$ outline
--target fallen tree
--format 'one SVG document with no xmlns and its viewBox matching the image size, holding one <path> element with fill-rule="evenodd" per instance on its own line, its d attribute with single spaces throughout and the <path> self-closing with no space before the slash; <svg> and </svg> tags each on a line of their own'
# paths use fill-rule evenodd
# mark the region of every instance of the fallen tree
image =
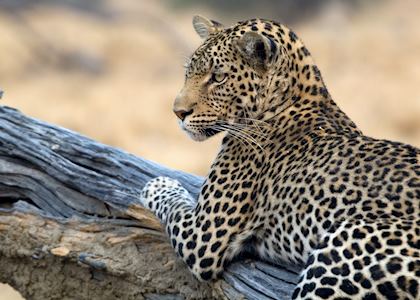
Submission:
<svg viewBox="0 0 420 300">
<path fill-rule="evenodd" d="M 158 220 L 139 204 L 138 196 L 145 183 L 156 176 L 167 176 L 177 179 L 194 195 L 198 194 L 203 178 L 167 168 L 106 145 L 101 144 L 69 130 L 48 124 L 25 116 L 16 110 L 8 107 L 0 107 L 0 282 L 8 283 L 16 289 L 27 299 L 253 299 L 289 299 L 297 280 L 298 269 L 290 266 L 275 266 L 257 261 L 236 262 L 229 267 L 221 280 L 211 283 L 201 283 L 194 279 L 182 262 L 175 255 Z"/>
</svg>

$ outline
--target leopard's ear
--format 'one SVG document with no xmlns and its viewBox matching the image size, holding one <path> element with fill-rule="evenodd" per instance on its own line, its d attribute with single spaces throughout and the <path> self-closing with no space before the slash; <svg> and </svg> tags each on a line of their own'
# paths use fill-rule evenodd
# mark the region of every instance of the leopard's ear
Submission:
<svg viewBox="0 0 420 300">
<path fill-rule="evenodd" d="M 202 39 L 206 39 L 209 35 L 214 33 L 223 29 L 223 25 L 220 23 L 216 21 L 210 20 L 202 16 L 198 15 L 197 15 L 193 17 L 193 26 L 195 30 Z"/>
<path fill-rule="evenodd" d="M 246 32 L 239 39 L 236 43 L 236 46 L 240 53 L 250 64 L 252 66 L 258 70 L 263 71 L 267 70 L 272 62 L 274 61 L 278 53 L 278 48 L 274 41 L 270 38 L 255 32 Z"/>
</svg>

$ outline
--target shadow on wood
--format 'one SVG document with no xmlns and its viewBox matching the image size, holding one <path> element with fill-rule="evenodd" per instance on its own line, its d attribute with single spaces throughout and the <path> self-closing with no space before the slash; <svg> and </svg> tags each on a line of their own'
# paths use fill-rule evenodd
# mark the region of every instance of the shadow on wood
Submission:
<svg viewBox="0 0 420 300">
<path fill-rule="evenodd" d="M 32 119 L 11 108 L 0 106 L 0 270 L 0 281 L 13 285 L 25 298 L 36 299 L 241 299 L 289 299 L 297 280 L 298 269 L 292 267 L 274 266 L 255 261 L 238 262 L 230 266 L 224 274 L 223 279 L 213 283 L 199 283 L 189 272 L 182 262 L 175 255 L 158 220 L 139 204 L 138 196 L 145 183 L 156 176 L 167 176 L 179 180 L 193 196 L 198 194 L 203 178 L 167 168 L 117 149 L 96 142 L 71 131 Z"/>
</svg>

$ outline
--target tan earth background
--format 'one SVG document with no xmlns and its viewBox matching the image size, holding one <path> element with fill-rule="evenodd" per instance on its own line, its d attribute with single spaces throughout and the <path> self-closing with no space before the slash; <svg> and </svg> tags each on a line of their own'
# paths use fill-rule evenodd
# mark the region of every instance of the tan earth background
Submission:
<svg viewBox="0 0 420 300">
<path fill-rule="evenodd" d="M 420 1 L 311 0 L 211 1 L 176 0 L 172 1 L 108 0 L 37 1 L 25 0 L 2 0 L 0 4 L 0 88 L 5 91 L 0 104 L 14 107 L 31 116 L 72 129 L 100 141 L 172 167 L 204 176 L 218 148 L 220 137 L 201 143 L 192 142 L 179 129 L 171 109 L 173 99 L 183 84 L 183 63 L 201 41 L 190 26 L 193 14 L 201 14 L 230 25 L 241 19 L 260 17 L 278 20 L 291 26 L 303 40 L 312 53 L 336 102 L 360 127 L 367 135 L 420 145 Z M 9 287 L 0 284 L 0 300 L 14 300 L 22 298 Z"/>
</svg>

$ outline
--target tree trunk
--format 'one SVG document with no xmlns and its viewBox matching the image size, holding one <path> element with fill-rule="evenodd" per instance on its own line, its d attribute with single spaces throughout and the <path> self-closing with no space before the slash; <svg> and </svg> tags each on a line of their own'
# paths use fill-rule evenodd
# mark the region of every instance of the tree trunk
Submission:
<svg viewBox="0 0 420 300">
<path fill-rule="evenodd" d="M 198 195 L 203 178 L 167 168 L 117 149 L 96 142 L 71 131 L 32 119 L 11 108 L 0 106 L 0 281 L 10 284 L 28 299 L 247 299 L 289 299 L 297 280 L 298 268 L 289 266 L 275 266 L 256 261 L 239 262 L 231 265 L 224 273 L 223 279 L 210 283 L 201 283 L 192 276 L 182 262 L 175 255 L 158 220 L 139 204 L 138 196 L 145 183 L 156 176 L 167 176 L 179 180 L 194 197 Z"/>
</svg>

